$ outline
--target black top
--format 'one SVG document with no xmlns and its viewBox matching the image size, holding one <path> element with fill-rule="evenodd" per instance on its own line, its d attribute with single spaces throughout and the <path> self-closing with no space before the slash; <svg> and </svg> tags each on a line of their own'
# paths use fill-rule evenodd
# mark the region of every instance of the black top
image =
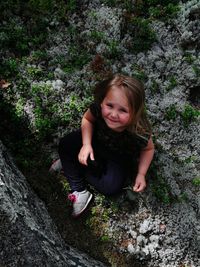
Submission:
<svg viewBox="0 0 200 267">
<path fill-rule="evenodd" d="M 101 112 L 101 107 L 94 103 L 90 105 L 90 110 L 92 114 L 96 119 L 94 126 L 94 133 L 93 137 L 97 146 L 96 146 L 98 151 L 104 158 L 116 156 L 128 159 L 132 159 L 135 161 L 138 157 L 141 150 L 142 149 L 147 146 L 149 135 L 140 135 L 131 132 L 127 130 L 120 132 L 115 131 L 109 128 L 102 117 Z"/>
</svg>

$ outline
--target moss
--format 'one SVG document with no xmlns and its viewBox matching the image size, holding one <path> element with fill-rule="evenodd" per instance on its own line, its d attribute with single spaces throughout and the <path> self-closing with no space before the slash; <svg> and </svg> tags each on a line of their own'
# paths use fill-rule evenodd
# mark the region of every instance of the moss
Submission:
<svg viewBox="0 0 200 267">
<path fill-rule="evenodd" d="M 200 185 L 200 177 L 197 177 L 192 180 L 192 184 L 197 187 L 199 187 Z"/>
<path fill-rule="evenodd" d="M 198 118 L 200 115 L 200 111 L 198 109 L 194 108 L 190 105 L 186 105 L 184 108 L 183 113 L 182 111 L 181 116 L 183 123 L 183 125 L 187 128 L 191 122 Z"/>
<path fill-rule="evenodd" d="M 130 48 L 134 53 L 138 53 L 139 52 L 148 50 L 151 46 L 156 40 L 157 39 L 156 36 L 155 32 L 151 29 L 150 22 L 148 19 L 146 19 L 139 17 L 132 17 L 130 21 L 130 29 L 132 29 L 130 33 L 133 38 L 132 46 Z"/>
<path fill-rule="evenodd" d="M 165 118 L 168 120 L 173 120 L 174 121 L 177 117 L 178 113 L 176 107 L 176 106 L 177 105 L 173 104 L 171 106 L 167 108 L 165 115 Z"/>
</svg>

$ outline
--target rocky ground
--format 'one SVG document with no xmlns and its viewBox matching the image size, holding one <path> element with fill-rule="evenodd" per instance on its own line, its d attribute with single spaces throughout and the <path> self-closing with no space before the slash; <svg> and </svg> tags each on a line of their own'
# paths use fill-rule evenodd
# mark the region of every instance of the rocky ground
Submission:
<svg viewBox="0 0 200 267">
<path fill-rule="evenodd" d="M 136 40 L 136 24 L 130 24 L 129 15 L 126 11 L 124 6 L 111 6 L 105 1 L 82 1 L 81 7 L 69 17 L 67 25 L 59 25 L 57 32 L 49 31 L 48 39 L 42 55 L 38 55 L 38 51 L 32 51 L 31 55 L 19 62 L 19 78 L 14 80 L 9 88 L 3 92 L 3 97 L 14 104 L 18 115 L 28 119 L 31 132 L 40 133 L 44 136 L 47 132 L 50 140 L 45 141 L 45 150 L 52 160 L 57 157 L 57 146 L 60 136 L 79 126 L 81 115 L 91 100 L 91 91 L 95 82 L 111 72 L 121 72 L 138 77 L 145 82 L 147 112 L 152 123 L 156 148 L 156 155 L 150 171 L 148 188 L 145 193 L 138 195 L 135 201 L 131 202 L 124 201 L 123 197 L 116 200 L 107 200 L 97 194 L 87 217 L 80 221 L 74 222 L 68 218 L 68 214 L 63 215 L 63 198 L 55 192 L 47 205 L 64 239 L 71 244 L 81 248 L 96 257 L 100 257 L 112 266 L 185 267 L 196 267 L 200 265 L 199 257 L 200 237 L 199 216 L 200 178 L 199 165 L 200 130 L 199 123 L 200 69 L 200 19 L 200 3 L 196 0 L 180 2 L 180 9 L 175 18 L 168 20 L 155 19 L 150 21 L 149 25 L 152 32 L 146 28 L 146 41 L 154 39 L 152 43 L 145 51 L 139 51 Z M 105 245 L 106 249 L 98 246 L 99 253 L 91 249 L 92 241 Z M 82 233 L 74 233 L 73 237 L 68 238 L 69 231 L 74 231 L 79 227 L 88 229 Z M 58 175 L 54 180 L 67 187 L 63 180 L 62 176 Z M 52 20 L 52 26 L 58 25 L 56 21 Z M 15 94 L 15 98 L 11 99 L 11 94 Z M 41 176 L 35 171 L 37 177 Z M 85 237 L 84 242 L 79 241 Z M 69 209 L 68 204 L 64 208 Z"/>
</svg>

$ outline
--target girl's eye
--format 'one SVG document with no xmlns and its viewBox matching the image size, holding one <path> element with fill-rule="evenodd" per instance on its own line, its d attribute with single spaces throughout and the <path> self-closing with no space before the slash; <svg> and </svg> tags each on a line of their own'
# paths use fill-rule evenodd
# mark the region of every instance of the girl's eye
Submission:
<svg viewBox="0 0 200 267">
<path fill-rule="evenodd" d="M 109 103 L 105 104 L 110 108 L 114 107 L 113 106 L 113 105 Z"/>
<path fill-rule="evenodd" d="M 127 113 L 127 110 L 125 109 L 120 109 L 120 112 Z"/>
</svg>

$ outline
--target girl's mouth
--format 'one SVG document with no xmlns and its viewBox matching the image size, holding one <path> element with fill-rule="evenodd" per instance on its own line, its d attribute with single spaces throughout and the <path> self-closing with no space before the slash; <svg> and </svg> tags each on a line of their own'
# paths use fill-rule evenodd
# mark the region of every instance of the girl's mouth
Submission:
<svg viewBox="0 0 200 267">
<path fill-rule="evenodd" d="M 109 123 L 113 124 L 120 123 L 116 120 L 115 120 L 107 118 L 108 122 Z"/>
<path fill-rule="evenodd" d="M 112 120 L 114 119 L 107 118 L 109 122 L 110 121 L 112 123 L 117 123 L 119 121 L 115 120 Z"/>
</svg>

